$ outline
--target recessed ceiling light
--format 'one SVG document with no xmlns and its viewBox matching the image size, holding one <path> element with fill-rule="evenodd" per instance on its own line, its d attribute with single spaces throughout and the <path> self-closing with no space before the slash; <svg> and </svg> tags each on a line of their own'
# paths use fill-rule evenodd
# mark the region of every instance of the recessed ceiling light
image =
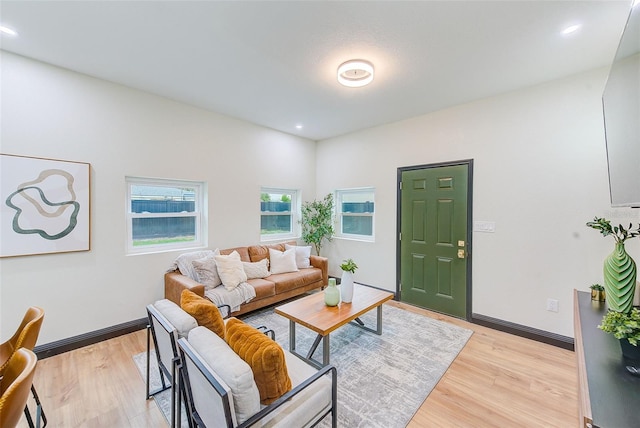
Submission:
<svg viewBox="0 0 640 428">
<path fill-rule="evenodd" d="M 370 62 L 363 60 L 349 60 L 340 65 L 337 72 L 337 78 L 339 83 L 348 87 L 362 87 L 372 82 L 374 77 L 374 67 Z"/>
<path fill-rule="evenodd" d="M 299 130 L 303 128 L 303 125 L 301 124 L 297 124 L 295 125 L 296 129 L 300 129 Z"/>
<path fill-rule="evenodd" d="M 0 31 L 1 33 L 13 36 L 16 36 L 17 34 L 18 33 L 14 30 L 10 28 L 4 26 L 0 26 Z"/>
<path fill-rule="evenodd" d="M 564 35 L 567 35 L 575 32 L 582 26 L 578 24 L 577 25 L 573 25 L 566 28 L 562 31 L 563 36 Z"/>
</svg>

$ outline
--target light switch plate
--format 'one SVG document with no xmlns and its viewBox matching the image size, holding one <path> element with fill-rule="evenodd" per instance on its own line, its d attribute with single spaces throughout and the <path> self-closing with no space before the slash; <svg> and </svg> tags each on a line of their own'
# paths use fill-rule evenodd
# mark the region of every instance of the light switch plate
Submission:
<svg viewBox="0 0 640 428">
<path fill-rule="evenodd" d="M 479 232 L 494 233 L 495 231 L 495 222 L 489 221 L 474 221 L 474 231 Z"/>
</svg>

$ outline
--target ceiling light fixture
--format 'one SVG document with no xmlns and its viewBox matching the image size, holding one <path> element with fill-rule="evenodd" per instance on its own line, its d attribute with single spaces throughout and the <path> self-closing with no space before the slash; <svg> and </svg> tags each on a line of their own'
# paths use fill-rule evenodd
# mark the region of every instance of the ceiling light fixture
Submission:
<svg viewBox="0 0 640 428">
<path fill-rule="evenodd" d="M 349 60 L 340 65 L 337 71 L 337 78 L 339 83 L 348 87 L 362 87 L 372 82 L 374 77 L 374 67 L 370 62 L 363 60 Z"/>
<path fill-rule="evenodd" d="M 0 32 L 11 36 L 16 36 L 17 34 L 18 33 L 14 30 L 10 28 L 4 26 L 0 26 Z"/>
<path fill-rule="evenodd" d="M 296 129 L 300 129 L 299 130 L 303 128 L 303 125 L 301 124 L 297 124 L 295 125 Z"/>
<path fill-rule="evenodd" d="M 564 29 L 562 32 L 563 35 L 567 35 L 573 33 L 578 30 L 581 26 L 582 25 L 573 25 Z"/>
</svg>

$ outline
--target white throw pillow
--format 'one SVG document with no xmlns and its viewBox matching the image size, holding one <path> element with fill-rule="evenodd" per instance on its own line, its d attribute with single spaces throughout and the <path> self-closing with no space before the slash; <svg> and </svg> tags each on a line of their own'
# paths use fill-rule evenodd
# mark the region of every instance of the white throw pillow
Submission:
<svg viewBox="0 0 640 428">
<path fill-rule="evenodd" d="M 287 250 L 291 249 L 295 249 L 296 257 L 296 264 L 298 269 L 311 268 L 310 260 L 311 250 L 311 246 L 293 246 L 285 243 L 285 249 Z"/>
<path fill-rule="evenodd" d="M 215 256 L 220 255 L 219 249 L 216 249 L 211 255 L 194 261 L 192 263 L 197 273 L 198 278 L 198 282 L 204 285 L 206 289 L 211 289 L 219 286 L 222 282 L 218 273 L 217 266 L 215 260 Z"/>
<path fill-rule="evenodd" d="M 268 267 L 268 259 L 265 258 L 257 262 L 242 262 L 244 270 L 247 276 L 247 279 L 262 278 L 268 277 L 270 275 Z"/>
<path fill-rule="evenodd" d="M 270 248 L 269 249 L 269 256 L 270 260 L 271 272 L 273 274 L 292 272 L 298 271 L 295 255 L 296 257 L 295 249 L 287 250 L 283 252 Z"/>
<path fill-rule="evenodd" d="M 198 281 L 198 275 L 192 263 L 194 259 L 195 260 L 200 259 L 213 254 L 213 251 L 209 250 L 205 250 L 201 251 L 198 251 L 186 253 L 181 255 L 177 257 L 174 263 L 178 268 L 181 274 L 187 276 L 196 281 Z"/>
<path fill-rule="evenodd" d="M 223 285 L 229 291 L 235 289 L 239 284 L 247 281 L 247 276 L 244 270 L 240 256 L 237 251 L 234 250 L 231 254 L 214 256 L 217 268 L 217 270 Z"/>
</svg>

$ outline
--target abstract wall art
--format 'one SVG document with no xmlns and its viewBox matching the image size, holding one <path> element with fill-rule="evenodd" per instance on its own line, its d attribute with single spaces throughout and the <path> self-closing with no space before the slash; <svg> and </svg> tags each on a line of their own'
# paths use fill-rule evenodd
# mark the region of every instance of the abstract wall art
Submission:
<svg viewBox="0 0 640 428">
<path fill-rule="evenodd" d="M 90 167 L 89 163 L 0 154 L 0 257 L 6 257 L 90 250 Z"/>
</svg>

